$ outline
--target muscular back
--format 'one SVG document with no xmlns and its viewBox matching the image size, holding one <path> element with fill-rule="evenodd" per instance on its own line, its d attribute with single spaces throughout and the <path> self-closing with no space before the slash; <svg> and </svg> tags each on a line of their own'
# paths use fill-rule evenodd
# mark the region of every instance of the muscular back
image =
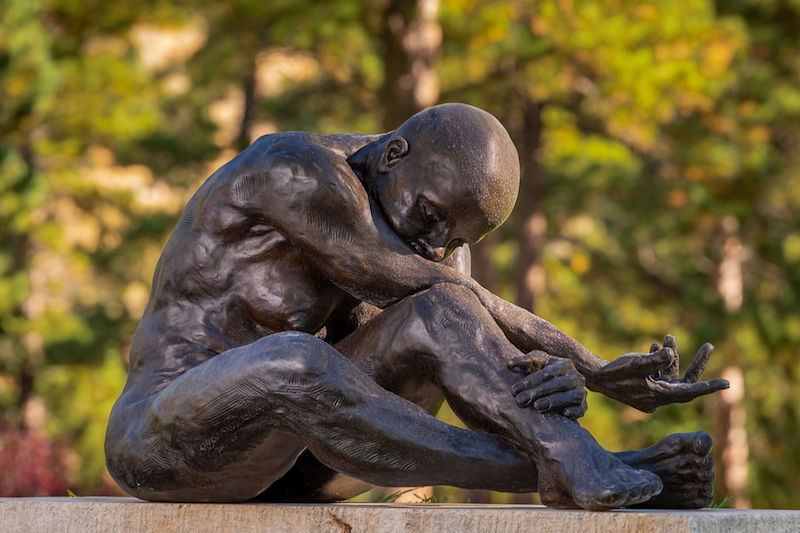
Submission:
<svg viewBox="0 0 800 533">
<path fill-rule="evenodd" d="M 318 136 L 305 133 L 284 133 L 263 137 L 211 176 L 190 200 L 168 242 L 156 268 L 151 296 L 131 347 L 131 379 L 153 392 L 177 375 L 225 350 L 250 343 L 270 333 L 292 330 L 314 333 L 320 329 L 334 309 L 348 297 L 345 292 L 326 279 L 293 242 L 291 228 L 283 227 L 268 215 L 276 210 L 296 209 L 313 223 L 316 209 L 324 208 L 323 202 L 314 202 L 314 189 L 333 184 L 368 203 L 366 193 L 346 163 L 346 154 L 373 139 L 359 135 Z M 311 200 L 309 205 L 252 205 L 254 200 L 281 202 L 286 196 L 294 196 L 298 201 Z M 287 161 L 304 164 L 303 169 L 287 169 Z"/>
</svg>

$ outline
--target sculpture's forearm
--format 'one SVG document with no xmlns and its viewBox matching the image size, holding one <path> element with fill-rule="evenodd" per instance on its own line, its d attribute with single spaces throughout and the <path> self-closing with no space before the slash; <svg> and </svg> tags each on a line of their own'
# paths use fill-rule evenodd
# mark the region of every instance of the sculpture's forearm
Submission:
<svg viewBox="0 0 800 533">
<path fill-rule="evenodd" d="M 471 289 L 504 332 L 509 341 L 524 352 L 539 349 L 553 355 L 571 359 L 577 369 L 586 379 L 587 387 L 591 390 L 597 390 L 595 376 L 597 370 L 607 363 L 550 323 L 523 309 L 508 302 L 488 291 L 465 273 L 440 263 L 435 263 L 412 254 L 403 255 L 392 253 L 383 247 L 363 248 L 359 255 L 352 245 L 337 258 L 319 263 L 331 280 L 357 298 L 382 307 L 395 302 L 408 295 L 428 288 L 438 283 L 454 283 Z M 331 258 L 335 251 L 330 247 L 323 253 Z M 367 258 L 364 260 L 353 260 L 353 256 Z M 350 264 L 360 268 L 351 268 Z"/>
<path fill-rule="evenodd" d="M 528 311 L 510 303 L 495 295 L 478 284 L 474 283 L 470 287 L 504 332 L 509 340 L 521 350 L 526 352 L 536 349 L 542 350 L 552 355 L 569 358 L 586 379 L 587 387 L 592 390 L 597 390 L 593 379 L 597 370 L 608 362 L 591 352 L 574 339 L 550 323 Z"/>
</svg>

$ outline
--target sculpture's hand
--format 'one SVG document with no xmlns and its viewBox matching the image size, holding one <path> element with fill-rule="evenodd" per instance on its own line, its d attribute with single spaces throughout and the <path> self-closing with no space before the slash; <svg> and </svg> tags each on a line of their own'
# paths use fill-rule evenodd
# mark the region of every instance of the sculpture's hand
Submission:
<svg viewBox="0 0 800 533">
<path fill-rule="evenodd" d="M 603 366 L 591 376 L 591 388 L 645 412 L 653 412 L 659 407 L 673 403 L 686 403 L 699 396 L 709 394 L 729 387 L 729 383 L 723 379 L 715 379 L 711 381 L 698 381 L 704 370 L 714 348 L 711 344 L 707 343 L 701 347 L 683 378 L 679 378 L 677 344 L 674 335 L 667 335 L 660 349 L 658 343 L 653 343 L 649 354 L 632 353 L 621 356 Z"/>
<path fill-rule="evenodd" d="M 519 406 L 524 408 L 531 405 L 541 413 L 558 413 L 569 418 L 576 419 L 582 417 L 587 409 L 585 383 L 585 378 L 575 368 L 573 362 L 569 359 L 551 356 L 542 351 L 536 350 L 513 359 L 508 364 L 509 371 L 524 374 L 523 378 L 512 386 L 512 392 Z"/>
</svg>

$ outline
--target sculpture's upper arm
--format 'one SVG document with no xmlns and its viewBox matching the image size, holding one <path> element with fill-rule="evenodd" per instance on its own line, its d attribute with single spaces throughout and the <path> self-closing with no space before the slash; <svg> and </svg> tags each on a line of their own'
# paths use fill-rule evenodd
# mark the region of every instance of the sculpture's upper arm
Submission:
<svg viewBox="0 0 800 533">
<path fill-rule="evenodd" d="M 459 282 L 464 276 L 460 272 L 416 255 L 391 229 L 377 205 L 371 200 L 345 160 L 333 156 L 326 149 L 313 145 L 285 147 L 269 157 L 262 172 L 240 178 L 233 185 L 235 199 L 251 216 L 262 217 L 278 228 L 293 245 L 301 249 L 308 260 L 329 280 L 356 298 L 383 307 L 413 293 L 443 281 Z"/>
</svg>

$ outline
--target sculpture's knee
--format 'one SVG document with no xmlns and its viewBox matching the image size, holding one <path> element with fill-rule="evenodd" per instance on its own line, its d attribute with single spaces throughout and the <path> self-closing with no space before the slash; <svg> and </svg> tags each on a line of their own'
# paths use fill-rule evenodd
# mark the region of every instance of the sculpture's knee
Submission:
<svg viewBox="0 0 800 533">
<path fill-rule="evenodd" d="M 454 331 L 462 333 L 473 330 L 490 317 L 473 292 L 467 288 L 449 283 L 441 283 L 433 286 L 427 290 L 416 295 L 414 302 L 417 312 L 430 326 L 434 332 L 441 331 Z"/>
<path fill-rule="evenodd" d="M 473 291 L 466 287 L 450 283 L 439 283 L 418 294 L 423 298 L 437 307 L 465 307 L 470 308 L 481 305 Z"/>
<path fill-rule="evenodd" d="M 256 496 L 273 475 L 281 475 L 295 460 L 304 445 L 289 435 L 295 428 L 295 421 L 317 417 L 322 421 L 330 416 L 325 404 L 333 404 L 337 397 L 336 387 L 329 385 L 332 367 L 338 364 L 330 346 L 308 334 L 287 333 L 266 337 L 250 345 L 228 351 L 187 372 L 147 401 L 130 401 L 123 395 L 112 413 L 106 441 L 106 456 L 109 473 L 126 492 L 145 499 L 175 501 L 239 501 Z M 239 463 L 247 452 L 249 446 L 276 443 L 260 464 L 261 471 L 250 465 L 247 472 L 254 475 L 233 475 L 223 483 L 218 480 L 220 471 L 242 472 L 246 470 Z"/>
<path fill-rule="evenodd" d="M 105 444 L 107 464 L 112 476 L 127 492 L 139 496 L 156 492 L 164 499 L 173 488 L 172 484 L 212 468 L 221 460 L 217 453 L 222 449 L 233 449 L 237 446 L 235 432 L 230 431 L 230 421 L 263 420 L 266 427 L 280 427 L 315 388 L 323 387 L 333 363 L 332 348 L 319 339 L 303 333 L 291 332 L 268 336 L 252 344 L 223 353 L 183 374 L 153 397 L 143 399 L 123 394 L 112 411 Z"/>
<path fill-rule="evenodd" d="M 274 335 L 278 349 L 271 348 L 263 352 L 263 365 L 260 369 L 261 379 L 267 386 L 267 396 L 266 405 L 275 425 L 303 434 L 309 424 L 325 425 L 336 418 L 336 414 L 343 406 L 351 404 L 351 382 L 348 369 L 353 366 L 347 359 L 323 341 L 308 334 L 288 333 Z"/>
<path fill-rule="evenodd" d="M 298 332 L 283 332 L 266 337 L 250 346 L 255 352 L 256 359 L 254 373 L 267 382 L 279 387 L 284 386 L 300 386 L 320 381 L 331 372 L 331 368 L 334 351 L 327 343 L 311 335 Z"/>
<path fill-rule="evenodd" d="M 411 351 L 419 351 L 439 354 L 448 353 L 456 346 L 467 344 L 473 345 L 478 342 L 477 338 L 496 324 L 472 291 L 467 288 L 448 283 L 440 283 L 403 301 L 409 306 L 400 338 L 406 341 L 403 345 L 409 344 Z"/>
<path fill-rule="evenodd" d="M 157 436 L 151 431 L 152 401 L 142 402 L 131 402 L 123 395 L 117 402 L 112 411 L 107 429 L 104 448 L 107 468 L 111 476 L 124 491 L 134 496 L 146 498 L 146 493 L 155 489 L 161 489 L 164 484 L 168 485 L 177 477 L 175 471 L 167 461 L 162 460 L 163 454 L 161 447 L 156 444 Z"/>
</svg>

